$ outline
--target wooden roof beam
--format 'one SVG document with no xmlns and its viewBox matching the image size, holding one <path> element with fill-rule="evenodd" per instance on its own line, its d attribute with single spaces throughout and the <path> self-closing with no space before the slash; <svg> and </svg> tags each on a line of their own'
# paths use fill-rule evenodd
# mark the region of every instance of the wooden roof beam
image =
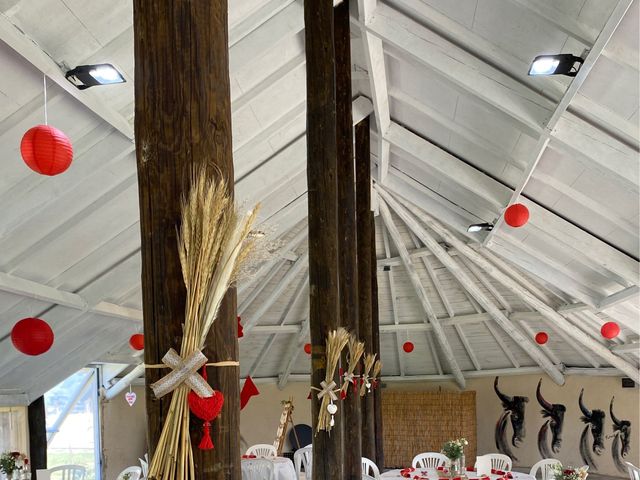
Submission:
<svg viewBox="0 0 640 480">
<path fill-rule="evenodd" d="M 395 325 L 399 325 L 398 309 L 395 287 L 392 269 L 386 270 L 390 293 L 393 319 Z M 405 364 L 402 345 L 401 332 L 397 331 L 395 333 L 396 346 L 400 375 L 405 375 Z M 382 228 L 383 240 L 384 244 L 385 256 L 388 260 L 390 257 L 390 248 L 387 230 L 383 223 Z"/>
</svg>

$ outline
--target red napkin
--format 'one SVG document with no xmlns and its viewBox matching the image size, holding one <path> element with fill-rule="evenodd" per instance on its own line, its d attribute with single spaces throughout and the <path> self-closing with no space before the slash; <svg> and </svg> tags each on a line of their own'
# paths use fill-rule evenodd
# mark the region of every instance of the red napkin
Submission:
<svg viewBox="0 0 640 480">
<path fill-rule="evenodd" d="M 415 468 L 410 467 L 408 468 L 403 469 L 400 471 L 400 475 L 405 478 L 409 478 L 411 477 L 411 473 L 415 471 Z"/>
<path fill-rule="evenodd" d="M 475 468 L 468 466 L 467 468 L 466 466 L 466 471 L 469 472 L 474 472 L 476 471 Z"/>
<path fill-rule="evenodd" d="M 254 455 L 242 455 L 242 459 L 253 459 L 258 458 Z"/>
<path fill-rule="evenodd" d="M 495 475 L 505 476 L 505 472 L 500 470 L 495 469 L 491 469 L 491 473 Z"/>
</svg>

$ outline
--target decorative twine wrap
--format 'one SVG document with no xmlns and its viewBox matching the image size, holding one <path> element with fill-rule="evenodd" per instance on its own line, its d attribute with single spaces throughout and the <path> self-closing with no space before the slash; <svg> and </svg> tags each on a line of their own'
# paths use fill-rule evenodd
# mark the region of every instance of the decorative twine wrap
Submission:
<svg viewBox="0 0 640 480">
<path fill-rule="evenodd" d="M 355 378 L 357 378 L 354 373 L 364 352 L 364 342 L 358 342 L 354 335 L 351 335 L 348 342 L 349 355 L 348 368 L 343 377 L 343 383 L 341 389 L 341 391 L 346 393 L 350 384 L 356 385 Z"/>
<path fill-rule="evenodd" d="M 332 390 L 337 386 L 333 379 L 340 357 L 342 351 L 349 341 L 349 334 L 343 327 L 336 330 L 329 332 L 326 341 L 326 361 L 325 380 L 321 382 L 321 388 L 313 387 L 311 388 L 319 392 L 317 398 L 321 400 L 321 405 L 319 411 L 316 435 L 321 429 L 328 432 L 332 429 L 331 420 L 331 414 L 327 411 L 327 406 L 337 399 L 336 393 L 341 389 Z"/>
<path fill-rule="evenodd" d="M 361 397 L 365 396 L 371 386 L 369 374 L 374 365 L 376 355 L 370 353 L 365 355 L 364 360 L 364 369 L 363 373 L 361 377 L 362 380 L 360 390 L 360 395 Z"/>
</svg>

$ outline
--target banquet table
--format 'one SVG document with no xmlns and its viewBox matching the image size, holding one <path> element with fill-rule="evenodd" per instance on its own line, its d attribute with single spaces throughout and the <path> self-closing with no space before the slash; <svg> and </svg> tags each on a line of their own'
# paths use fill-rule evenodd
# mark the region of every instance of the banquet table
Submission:
<svg viewBox="0 0 640 480">
<path fill-rule="evenodd" d="M 293 463 L 290 459 L 283 457 L 276 457 L 272 458 L 267 458 L 265 459 L 271 461 L 274 465 L 275 480 L 296 480 L 296 476 L 295 469 Z M 254 458 L 243 458 L 242 463 L 246 462 L 250 462 Z"/>
<path fill-rule="evenodd" d="M 438 480 L 442 479 L 443 480 L 451 477 L 443 473 L 431 468 L 416 468 L 415 472 L 411 472 L 409 477 L 403 477 L 401 474 L 401 469 L 391 470 L 381 474 L 381 478 L 386 479 L 399 479 L 408 478 L 412 479 L 416 477 L 420 479 Z M 509 472 L 513 480 L 534 480 L 536 478 L 526 473 Z M 471 480 L 475 479 L 480 480 L 480 478 L 475 472 L 471 471 L 472 472 L 463 472 L 467 479 Z M 505 475 L 492 474 L 488 478 L 491 480 L 505 479 Z"/>
</svg>

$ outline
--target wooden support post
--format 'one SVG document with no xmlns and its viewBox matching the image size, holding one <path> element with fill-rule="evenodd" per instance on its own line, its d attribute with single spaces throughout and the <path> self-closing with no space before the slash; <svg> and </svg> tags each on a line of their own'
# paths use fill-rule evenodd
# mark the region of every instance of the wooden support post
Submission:
<svg viewBox="0 0 640 480">
<path fill-rule="evenodd" d="M 158 364 L 169 348 L 179 348 L 184 319 L 186 295 L 177 251 L 176 230 L 179 220 L 181 198 L 188 191 L 191 174 L 196 166 L 207 166 L 225 178 L 232 194 L 234 185 L 227 34 L 227 0 L 215 0 L 204 2 L 185 0 L 134 0 L 135 92 L 135 131 L 140 203 L 143 305 L 145 340 L 145 364 Z M 197 477 L 211 479 L 240 479 L 239 396 L 239 371 L 237 367 L 208 369 L 210 383 L 224 394 L 225 405 L 212 427 L 213 451 L 194 450 Z M 210 362 L 238 359 L 235 289 L 231 289 L 222 304 L 203 351 Z M 159 401 L 148 387 L 146 395 L 150 454 L 155 449 L 170 402 L 170 395 Z M 147 387 L 167 373 L 161 368 L 146 371 Z M 192 424 L 192 444 L 197 445 L 201 435 L 201 422 L 193 420 Z"/>
<path fill-rule="evenodd" d="M 45 400 L 43 395 L 28 405 L 29 453 L 29 458 L 32 477 L 37 480 L 36 469 L 47 469 L 47 444 L 46 423 Z"/>
<path fill-rule="evenodd" d="M 377 261 L 375 219 L 373 212 L 370 212 L 371 232 L 371 277 L 372 331 L 373 354 L 374 352 L 379 360 L 381 358 L 379 323 L 378 293 L 377 268 Z M 381 381 L 373 391 L 374 405 L 374 416 L 375 450 L 375 461 L 379 468 L 384 468 L 383 439 L 382 406 L 382 391 Z"/>
<path fill-rule="evenodd" d="M 371 221 L 371 181 L 370 138 L 370 121 L 368 116 L 357 124 L 355 129 L 356 145 L 356 198 L 357 232 L 358 280 L 359 329 L 360 339 L 365 342 L 365 353 L 373 353 L 372 308 L 372 282 L 371 247 L 374 240 Z M 361 401 L 362 419 L 362 456 L 375 461 L 375 438 L 374 399 L 372 395 L 366 395 Z"/>
<path fill-rule="evenodd" d="M 334 10 L 334 39 L 336 74 L 336 113 L 337 161 L 338 217 L 340 316 L 341 326 L 358 337 L 358 303 L 357 240 L 355 198 L 355 166 L 354 162 L 351 75 L 349 0 L 343 0 Z M 360 399 L 358 394 L 349 389 L 346 398 L 341 404 L 343 408 L 344 478 L 351 480 L 362 480 Z M 342 366 L 346 368 L 348 357 L 346 348 L 342 356 Z"/>
<path fill-rule="evenodd" d="M 329 0 L 305 0 L 304 6 L 307 83 L 307 165 L 309 224 L 310 333 L 312 348 L 312 364 L 311 385 L 318 388 L 326 375 L 325 341 L 328 332 L 339 326 L 337 199 L 337 172 L 335 61 L 333 30 L 333 2 Z M 342 412 L 335 416 L 336 423 L 330 434 L 322 431 L 313 436 L 313 480 L 339 480 L 343 478 Z M 317 426 L 320 402 L 316 395 L 312 395 L 312 426 L 315 432 Z"/>
</svg>

